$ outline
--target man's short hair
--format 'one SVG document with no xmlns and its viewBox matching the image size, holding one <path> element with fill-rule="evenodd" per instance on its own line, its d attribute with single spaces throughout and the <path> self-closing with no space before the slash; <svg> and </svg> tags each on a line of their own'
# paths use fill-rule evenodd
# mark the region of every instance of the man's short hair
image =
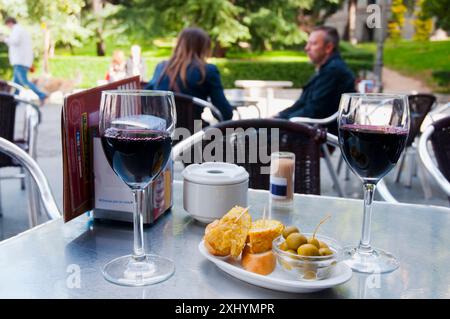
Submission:
<svg viewBox="0 0 450 319">
<path fill-rule="evenodd" d="M 9 23 L 15 24 L 17 23 L 16 19 L 12 17 L 7 17 L 5 20 L 5 24 L 11 24 Z"/>
<path fill-rule="evenodd" d="M 339 35 L 336 28 L 329 26 L 318 26 L 313 29 L 313 33 L 315 31 L 324 31 L 326 35 L 324 40 L 328 43 L 332 43 L 334 48 L 333 51 L 336 52 L 339 50 L 339 42 L 340 40 Z"/>
</svg>

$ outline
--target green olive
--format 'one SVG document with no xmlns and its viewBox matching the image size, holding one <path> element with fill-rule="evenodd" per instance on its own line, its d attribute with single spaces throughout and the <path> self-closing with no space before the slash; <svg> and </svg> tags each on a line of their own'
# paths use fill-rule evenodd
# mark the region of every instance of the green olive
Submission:
<svg viewBox="0 0 450 319">
<path fill-rule="evenodd" d="M 319 251 L 320 256 L 325 256 L 332 255 L 333 253 L 333 251 L 331 249 L 327 248 L 320 248 Z"/>
<path fill-rule="evenodd" d="M 284 242 L 280 244 L 279 248 L 284 251 L 287 251 L 289 248 L 286 242 Z"/>
<path fill-rule="evenodd" d="M 297 250 L 299 246 L 300 246 L 307 243 L 307 238 L 303 235 L 299 233 L 292 233 L 286 238 L 286 242 L 289 248 L 290 249 Z"/>
<path fill-rule="evenodd" d="M 299 233 L 299 231 L 297 227 L 293 226 L 289 226 L 285 227 L 282 233 L 283 238 L 285 238 L 286 239 L 290 234 L 295 233 Z"/>
<path fill-rule="evenodd" d="M 320 244 L 319 240 L 316 239 L 318 238 L 308 238 L 308 243 L 313 245 L 317 247 L 318 249 L 320 248 Z"/>
<path fill-rule="evenodd" d="M 296 254 L 297 256 L 297 252 L 295 250 L 289 249 L 286 251 L 293 254 Z"/>
<path fill-rule="evenodd" d="M 303 272 L 303 279 L 308 280 L 313 280 L 317 279 L 317 268 L 315 265 L 305 262 Z"/>
<path fill-rule="evenodd" d="M 298 255 L 305 256 L 319 256 L 319 250 L 315 245 L 311 244 L 304 244 L 300 246 L 297 251 Z"/>
<path fill-rule="evenodd" d="M 319 245 L 320 245 L 319 249 L 322 248 L 329 248 L 327 244 L 324 242 L 323 241 L 319 241 Z"/>
</svg>

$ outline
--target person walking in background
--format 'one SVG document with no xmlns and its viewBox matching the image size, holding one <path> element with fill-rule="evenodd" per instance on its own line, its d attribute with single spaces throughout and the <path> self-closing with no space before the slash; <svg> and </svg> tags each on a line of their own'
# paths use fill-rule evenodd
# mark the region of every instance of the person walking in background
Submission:
<svg viewBox="0 0 450 319">
<path fill-rule="evenodd" d="M 36 93 L 40 101 L 41 106 L 46 102 L 47 94 L 39 90 L 37 86 L 28 80 L 28 72 L 33 63 L 33 52 L 31 35 L 20 25 L 17 22 L 15 18 L 9 17 L 5 21 L 6 26 L 12 30 L 9 36 L 3 40 L 7 45 L 9 49 L 8 53 L 10 63 L 13 67 L 13 81 L 22 86 L 29 87 L 32 91 Z"/>
<path fill-rule="evenodd" d="M 140 75 L 140 81 L 143 82 L 145 78 L 146 69 L 146 65 L 144 60 L 142 57 L 141 53 L 141 49 L 139 45 L 133 45 L 131 48 L 131 54 L 126 63 L 126 68 L 125 66 L 127 78 L 128 77 Z"/>
<path fill-rule="evenodd" d="M 124 51 L 120 50 L 115 50 L 112 56 L 112 60 L 107 73 L 106 75 L 106 79 L 109 83 L 123 79 L 127 76 L 125 68 L 126 64 Z"/>
<path fill-rule="evenodd" d="M 355 79 L 353 74 L 342 59 L 339 53 L 339 35 L 335 28 L 327 26 L 319 26 L 313 30 L 309 37 L 305 50 L 309 58 L 315 67 L 316 72 L 304 87 L 300 98 L 290 107 L 278 113 L 275 117 L 288 119 L 294 117 L 325 118 L 330 116 L 338 111 L 341 94 L 355 92 Z M 327 126 L 330 133 L 337 134 L 337 122 L 333 122 Z"/>
<path fill-rule="evenodd" d="M 206 62 L 207 57 L 210 55 L 210 50 L 211 43 L 210 38 L 206 32 L 199 28 L 186 28 L 179 35 L 175 49 L 170 59 L 166 61 L 159 63 L 156 67 L 153 77 L 146 87 L 146 89 L 169 90 L 185 94 L 206 100 L 210 97 L 213 105 L 219 109 L 224 120 L 228 120 L 232 118 L 232 107 L 225 97 L 220 75 L 218 68 L 214 65 Z"/>
</svg>

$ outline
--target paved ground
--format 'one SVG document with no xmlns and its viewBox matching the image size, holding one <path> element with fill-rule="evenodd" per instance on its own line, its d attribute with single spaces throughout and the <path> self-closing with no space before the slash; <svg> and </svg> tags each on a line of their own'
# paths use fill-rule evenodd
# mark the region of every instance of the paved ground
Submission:
<svg viewBox="0 0 450 319">
<path fill-rule="evenodd" d="M 62 208 L 62 171 L 60 125 L 61 104 L 59 97 L 54 97 L 50 104 L 42 108 L 43 121 L 39 128 L 38 151 L 38 162 L 48 178 L 58 205 Z M 19 181 L 15 180 L 2 180 L 1 185 L 1 203 L 3 215 L 0 219 L 0 240 L 7 238 L 27 229 L 28 225 L 27 212 L 27 199 L 25 191 L 21 191 Z M 432 183 L 432 191 L 433 195 L 431 199 L 425 200 L 417 177 L 413 177 L 412 188 L 403 187 L 402 183 L 392 183 L 392 172 L 387 178 L 387 184 L 393 194 L 399 201 L 406 202 L 448 206 L 449 202 L 443 193 Z M 385 70 L 385 92 L 405 91 L 401 88 L 408 88 L 408 91 L 416 90 L 422 92 L 426 89 L 420 82 L 406 78 L 395 72 Z M 301 90 L 280 90 L 275 93 L 274 101 L 270 104 L 274 106 L 269 111 L 270 115 L 289 105 L 299 96 Z M 342 171 L 341 181 L 348 197 L 361 198 L 362 194 L 360 181 L 351 173 L 348 181 L 344 181 L 344 170 Z M 332 186 L 331 180 L 323 162 L 322 165 L 322 195 L 338 196 Z M 256 117 L 256 109 L 249 108 L 240 110 L 242 117 Z M 253 96 L 260 101 L 261 110 L 264 110 L 266 101 L 261 97 Z M 332 161 L 336 165 L 340 156 L 336 151 L 333 155 Z M 14 172 L 14 169 L 3 169 L 0 173 L 2 175 Z M 176 164 L 176 178 L 180 178 L 181 167 Z M 40 222 L 46 220 L 45 216 L 40 216 Z"/>
<path fill-rule="evenodd" d="M 383 80 L 383 84 L 386 91 L 389 92 L 408 93 L 412 91 L 416 91 L 418 93 L 430 93 L 431 89 L 418 80 L 401 75 L 400 73 L 385 67 L 384 66 L 382 76 Z"/>
</svg>

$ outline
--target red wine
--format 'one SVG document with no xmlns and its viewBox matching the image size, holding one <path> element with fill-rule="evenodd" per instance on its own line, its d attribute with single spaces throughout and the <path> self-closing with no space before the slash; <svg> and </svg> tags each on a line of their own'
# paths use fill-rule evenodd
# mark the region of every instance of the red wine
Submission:
<svg viewBox="0 0 450 319">
<path fill-rule="evenodd" d="M 339 136 L 344 158 L 347 162 L 359 176 L 365 180 L 377 181 L 389 172 L 396 164 L 404 148 L 408 133 L 407 129 L 392 127 L 361 125 L 351 125 L 347 124 L 339 127 Z"/>
<path fill-rule="evenodd" d="M 171 138 L 167 132 L 133 129 L 126 129 L 108 128 L 101 137 L 103 149 L 106 157 L 114 172 L 121 177 L 123 181 L 131 187 L 145 187 L 151 182 L 154 177 L 158 175 L 165 166 L 169 158 L 171 151 Z"/>
</svg>

